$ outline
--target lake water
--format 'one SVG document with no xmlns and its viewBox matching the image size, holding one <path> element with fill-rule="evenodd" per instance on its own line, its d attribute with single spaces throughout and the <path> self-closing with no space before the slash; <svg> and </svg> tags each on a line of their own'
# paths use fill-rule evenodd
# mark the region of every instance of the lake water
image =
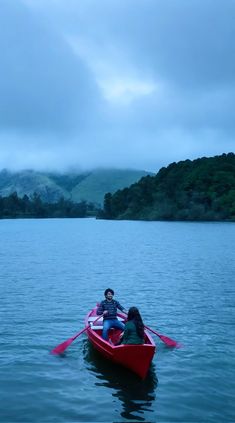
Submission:
<svg viewBox="0 0 235 423">
<path fill-rule="evenodd" d="M 235 421 L 234 395 L 235 391 L 235 315 L 234 311 L 235 239 L 235 223 L 198 223 L 106 221 L 91 219 L 55 219 L 51 220 L 0 220 L 0 278 L 1 296 L 0 319 L 1 326 L 0 383 L 0 421 L 4 423 L 17 422 L 145 422 L 218 423 Z M 64 357 L 53 356 L 48 352 L 55 346 L 80 331 L 84 326 L 84 319 L 87 312 L 103 299 L 103 291 L 108 287 L 115 289 L 115 296 L 125 308 L 135 305 L 139 307 L 146 325 L 182 343 L 182 349 L 169 349 L 156 336 L 157 351 L 147 378 L 142 382 L 134 374 L 103 359 L 89 344 L 85 335 L 81 335 L 68 349 Z"/>
</svg>

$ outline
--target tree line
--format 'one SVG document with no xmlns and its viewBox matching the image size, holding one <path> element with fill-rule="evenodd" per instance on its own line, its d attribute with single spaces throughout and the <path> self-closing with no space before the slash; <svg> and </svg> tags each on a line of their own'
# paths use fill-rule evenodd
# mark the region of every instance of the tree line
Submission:
<svg viewBox="0 0 235 423">
<path fill-rule="evenodd" d="M 105 194 L 103 210 L 98 213 L 99 218 L 112 219 L 130 219 L 153 220 L 171 220 L 216 221 L 218 220 L 235 221 L 235 156 L 233 152 L 210 158 L 205 157 L 191 161 L 187 160 L 176 163 L 172 163 L 167 167 L 162 167 L 155 176 L 147 176 L 142 178 L 136 183 L 127 188 L 118 191 L 113 194 L 109 193 Z"/>
<path fill-rule="evenodd" d="M 96 207 L 92 204 L 85 201 L 75 203 L 62 197 L 60 200 L 54 203 L 43 202 L 38 194 L 34 193 L 32 197 L 25 195 L 22 198 L 18 196 L 17 192 L 15 192 L 5 197 L 0 197 L 0 218 L 62 218 L 66 217 L 73 218 L 80 218 L 94 216 L 96 215 L 97 211 Z"/>
<path fill-rule="evenodd" d="M 0 218 L 38 218 L 87 217 L 94 216 L 105 219 L 165 220 L 216 221 L 235 221 L 235 153 L 229 153 L 209 158 L 204 157 L 193 161 L 189 160 L 172 163 L 167 167 L 162 167 L 156 175 L 143 177 L 136 183 L 132 184 L 129 188 L 125 188 L 114 193 L 107 193 L 104 198 L 104 205 L 102 210 L 97 208 L 94 204 L 83 201 L 78 203 L 62 198 L 55 203 L 43 202 L 37 192 L 29 197 L 25 194 L 22 198 L 15 192 L 5 197 L 0 197 Z"/>
</svg>

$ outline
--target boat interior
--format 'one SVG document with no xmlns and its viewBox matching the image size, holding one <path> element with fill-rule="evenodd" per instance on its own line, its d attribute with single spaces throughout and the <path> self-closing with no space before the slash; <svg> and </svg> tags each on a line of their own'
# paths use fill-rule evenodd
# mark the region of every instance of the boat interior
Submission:
<svg viewBox="0 0 235 423">
<path fill-rule="evenodd" d="M 100 337 L 102 336 L 103 324 L 103 317 L 101 317 L 94 325 L 93 323 L 96 319 L 97 321 L 97 315 L 93 316 L 89 316 L 88 321 L 89 326 L 90 324 L 91 329 L 95 331 Z M 118 345 L 119 341 L 120 341 L 120 337 L 122 333 L 123 332 L 118 329 L 112 328 L 109 331 L 109 342 L 114 345 Z M 145 344 L 151 344 L 151 343 L 147 335 L 145 333 Z M 117 316 L 118 320 L 124 323 L 125 319 L 119 316 Z"/>
</svg>

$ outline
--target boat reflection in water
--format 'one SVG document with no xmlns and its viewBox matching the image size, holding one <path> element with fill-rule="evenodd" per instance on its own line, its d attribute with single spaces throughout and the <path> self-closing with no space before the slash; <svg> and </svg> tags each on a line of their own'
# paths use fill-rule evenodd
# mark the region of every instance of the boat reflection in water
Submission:
<svg viewBox="0 0 235 423">
<path fill-rule="evenodd" d="M 110 388 L 114 391 L 113 396 L 118 398 L 122 404 L 123 410 L 120 414 L 123 418 L 134 421 L 146 421 L 143 415 L 144 413 L 153 411 L 152 405 L 155 399 L 155 391 L 157 387 L 158 380 L 156 374 L 153 362 L 146 377 L 143 381 L 131 371 L 111 362 L 100 355 L 88 341 L 84 341 L 83 350 L 84 358 L 88 365 L 87 369 L 93 372 L 98 380 L 95 385 Z"/>
</svg>

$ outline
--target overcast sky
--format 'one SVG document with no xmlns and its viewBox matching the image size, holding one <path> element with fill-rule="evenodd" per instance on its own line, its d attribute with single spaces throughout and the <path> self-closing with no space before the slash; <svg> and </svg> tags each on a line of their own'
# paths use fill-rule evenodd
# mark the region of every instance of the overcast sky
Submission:
<svg viewBox="0 0 235 423">
<path fill-rule="evenodd" d="M 131 168 L 156 171 L 174 161 L 185 160 L 235 151 L 235 0 L 0 0 L 0 169 L 5 168 L 16 170 L 27 168 L 46 170 L 88 169 L 99 167 Z"/>
</svg>

